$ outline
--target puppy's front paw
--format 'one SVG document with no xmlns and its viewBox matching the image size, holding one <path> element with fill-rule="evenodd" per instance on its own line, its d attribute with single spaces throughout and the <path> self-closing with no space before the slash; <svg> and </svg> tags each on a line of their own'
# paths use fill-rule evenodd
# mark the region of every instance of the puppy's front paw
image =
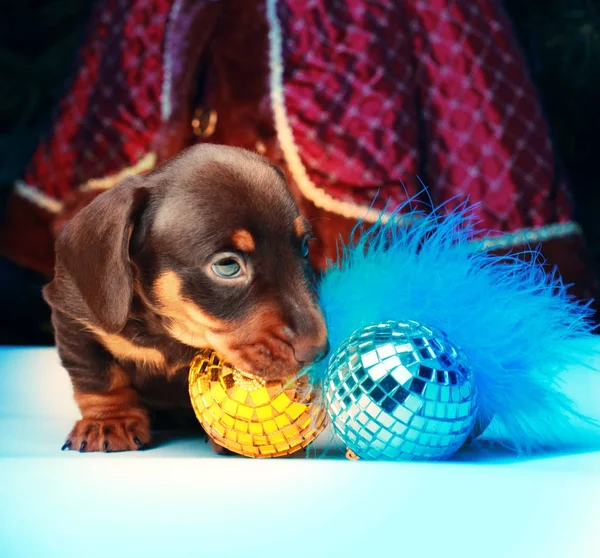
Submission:
<svg viewBox="0 0 600 558">
<path fill-rule="evenodd" d="M 207 441 L 210 443 L 212 449 L 216 454 L 226 456 L 230 456 L 235 455 L 233 452 L 222 446 L 209 437 Z"/>
<path fill-rule="evenodd" d="M 81 419 L 76 423 L 61 450 L 69 449 L 84 452 L 92 452 L 99 451 L 110 452 L 134 450 L 138 450 L 150 442 L 150 425 L 147 417 L 135 414 L 116 418 L 88 419 Z"/>
</svg>

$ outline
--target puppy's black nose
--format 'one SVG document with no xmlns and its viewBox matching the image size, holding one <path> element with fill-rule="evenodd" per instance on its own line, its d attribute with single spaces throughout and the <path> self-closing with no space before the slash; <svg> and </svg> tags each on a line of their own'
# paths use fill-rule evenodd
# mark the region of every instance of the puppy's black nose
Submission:
<svg viewBox="0 0 600 558">
<path fill-rule="evenodd" d="M 327 355 L 329 354 L 330 350 L 330 345 L 329 340 L 327 340 L 325 345 L 322 349 L 321 352 L 317 354 L 314 360 L 315 363 L 324 360 Z"/>
<path fill-rule="evenodd" d="M 297 361 L 303 365 L 307 365 L 321 361 L 326 357 L 330 349 L 329 341 L 326 341 L 325 345 L 311 346 L 294 346 L 294 353 Z"/>
</svg>

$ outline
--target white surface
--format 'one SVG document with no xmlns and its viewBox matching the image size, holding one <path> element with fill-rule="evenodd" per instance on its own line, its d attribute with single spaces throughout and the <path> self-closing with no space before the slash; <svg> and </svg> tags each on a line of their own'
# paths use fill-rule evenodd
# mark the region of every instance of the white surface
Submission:
<svg viewBox="0 0 600 558">
<path fill-rule="evenodd" d="M 321 557 L 388 556 L 512 558 L 599 558 L 600 548 L 600 433 L 588 427 L 564 442 L 570 453 L 539 456 L 535 459 L 515 459 L 489 440 L 480 442 L 448 463 L 380 463 L 352 462 L 339 458 L 258 460 L 213 456 L 203 440 L 187 438 L 169 441 L 150 451 L 116 454 L 83 454 L 59 451 L 77 413 L 67 375 L 53 350 L 0 349 L 0 558 L 104 557 L 285 556 Z M 592 362 L 590 368 L 567 373 L 567 390 L 583 411 L 600 419 L 600 362 Z"/>
</svg>

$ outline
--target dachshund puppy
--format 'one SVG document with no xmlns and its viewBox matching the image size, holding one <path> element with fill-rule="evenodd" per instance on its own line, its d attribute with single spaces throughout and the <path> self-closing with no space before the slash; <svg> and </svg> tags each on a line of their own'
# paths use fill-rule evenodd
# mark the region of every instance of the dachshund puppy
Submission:
<svg viewBox="0 0 600 558">
<path fill-rule="evenodd" d="M 297 374 L 304 365 L 323 357 L 328 350 L 327 330 L 313 290 L 307 257 L 310 232 L 294 201 L 281 171 L 259 156 L 240 149 L 213 145 L 201 145 L 190 148 L 143 177 L 130 177 L 92 201 L 66 224 L 56 242 L 55 277 L 44 289 L 44 297 L 51 308 L 58 351 L 73 384 L 75 398 L 82 416 L 70 433 L 63 448 L 84 451 L 118 451 L 139 449 L 150 442 L 150 412 L 181 408 L 191 411 L 187 388 L 188 365 L 198 349 L 213 348 L 238 367 L 268 379 Z"/>
</svg>

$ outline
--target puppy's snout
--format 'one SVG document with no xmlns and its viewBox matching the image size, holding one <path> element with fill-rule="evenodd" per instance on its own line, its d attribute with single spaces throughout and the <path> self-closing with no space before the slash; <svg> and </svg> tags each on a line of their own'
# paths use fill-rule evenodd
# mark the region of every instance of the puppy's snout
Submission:
<svg viewBox="0 0 600 558">
<path fill-rule="evenodd" d="M 320 353 L 319 352 L 315 358 L 314 362 L 319 362 L 323 360 L 327 357 L 330 352 L 331 349 L 329 340 L 327 339 Z"/>
<path fill-rule="evenodd" d="M 293 351 L 294 358 L 301 367 L 323 360 L 329 351 L 328 332 L 322 310 L 309 293 L 302 293 L 286 299 L 285 310 L 285 326 L 282 330 L 282 336 Z"/>
<path fill-rule="evenodd" d="M 328 340 L 325 340 L 325 342 L 317 345 L 301 343 L 293 344 L 294 355 L 296 359 L 300 364 L 305 365 L 321 361 L 326 357 L 330 349 L 330 345 Z"/>
</svg>

